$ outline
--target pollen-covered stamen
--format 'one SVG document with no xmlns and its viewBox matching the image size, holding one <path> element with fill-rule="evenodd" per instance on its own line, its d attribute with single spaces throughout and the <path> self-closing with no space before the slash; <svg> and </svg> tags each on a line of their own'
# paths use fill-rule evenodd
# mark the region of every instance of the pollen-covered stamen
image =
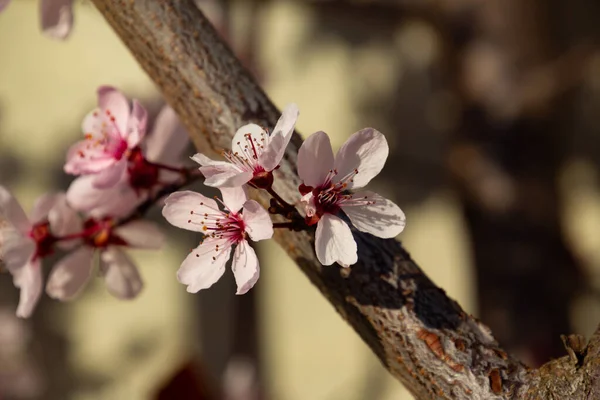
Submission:
<svg viewBox="0 0 600 400">
<path fill-rule="evenodd" d="M 187 223 L 194 225 L 201 226 L 206 238 L 219 239 L 223 239 L 230 243 L 238 243 L 246 238 L 245 225 L 241 215 L 231 212 L 220 199 L 216 198 L 225 208 L 224 211 L 201 202 L 199 205 L 205 210 L 209 208 L 210 212 L 206 212 L 190 210 L 190 218 Z"/>
<path fill-rule="evenodd" d="M 80 158 L 87 158 L 91 160 L 97 160 L 106 158 L 108 156 L 120 160 L 127 152 L 128 145 L 122 136 L 115 119 L 110 110 L 106 110 L 103 115 L 96 111 L 92 114 L 94 118 L 98 120 L 99 126 L 94 131 L 85 133 L 84 136 L 87 143 L 84 149 L 86 151 L 80 151 L 78 154 Z"/>
<path fill-rule="evenodd" d="M 206 255 L 210 255 L 213 263 L 227 250 L 231 247 L 234 243 L 224 240 L 212 240 L 209 238 L 200 242 L 204 245 L 192 251 L 197 259 Z"/>
<path fill-rule="evenodd" d="M 312 197 L 314 204 L 314 208 L 309 212 L 307 212 L 307 222 L 310 226 L 316 224 L 321 217 L 326 213 L 335 214 L 339 212 L 342 205 L 363 205 L 374 204 L 374 201 L 367 198 L 357 197 L 353 194 L 346 192 L 349 188 L 349 183 L 353 182 L 354 177 L 359 173 L 357 168 L 338 179 L 339 172 L 335 169 L 329 171 L 324 180 L 324 183 L 319 187 L 312 189 Z M 304 191 L 309 187 L 305 187 Z"/>
<path fill-rule="evenodd" d="M 245 143 L 237 142 L 236 144 L 240 151 L 235 151 L 231 150 L 225 151 L 222 154 L 226 160 L 235 165 L 242 170 L 251 172 L 255 175 L 265 172 L 264 168 L 259 162 L 260 157 L 268 145 L 269 141 L 269 136 L 264 132 L 260 132 L 260 138 L 256 138 L 250 134 L 244 134 Z"/>
</svg>

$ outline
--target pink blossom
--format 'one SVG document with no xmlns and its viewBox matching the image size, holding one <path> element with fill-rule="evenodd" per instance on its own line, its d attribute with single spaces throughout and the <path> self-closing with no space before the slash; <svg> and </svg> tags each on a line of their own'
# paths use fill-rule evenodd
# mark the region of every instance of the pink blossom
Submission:
<svg viewBox="0 0 600 400">
<path fill-rule="evenodd" d="M 114 217 L 125 217 L 138 205 L 151 195 L 157 184 L 167 184 L 175 182 L 181 175 L 156 167 L 153 163 L 158 163 L 176 167 L 181 167 L 181 157 L 189 142 L 189 138 L 171 107 L 165 106 L 157 116 L 151 133 L 145 137 L 135 154 L 129 164 L 126 172 L 110 190 L 94 187 L 94 175 L 82 176 L 74 180 L 67 191 L 67 198 L 70 204 L 78 210 L 87 212 L 97 216 L 110 215 Z M 142 153 L 146 156 L 142 159 L 138 158 Z"/>
<path fill-rule="evenodd" d="M 73 23 L 72 0 L 40 0 L 40 20 L 42 31 L 48 36 L 55 39 L 66 39 L 70 33 Z M 0 0 L 0 13 L 7 7 L 11 0 Z"/>
<path fill-rule="evenodd" d="M 259 187 L 269 187 L 273 180 L 272 172 L 279 164 L 285 152 L 287 145 L 290 141 L 299 112 L 296 104 L 289 104 L 284 110 L 270 136 L 263 128 L 255 124 L 249 124 L 242 127 L 234 134 L 230 151 L 224 151 L 223 155 L 227 161 L 215 161 L 200 153 L 195 155 L 191 158 L 201 165 L 200 170 L 205 177 L 205 184 L 214 187 L 236 187 L 250 182 Z"/>
<path fill-rule="evenodd" d="M 298 154 L 298 173 L 303 182 L 300 187 L 307 222 L 311 225 L 317 223 L 315 246 L 317 257 L 323 265 L 330 265 L 336 262 L 343 266 L 353 265 L 357 260 L 357 247 L 348 224 L 338 216 L 341 210 L 348 217 L 356 229 L 383 238 L 392 238 L 399 234 L 405 227 L 405 215 L 398 206 L 391 201 L 373 192 L 365 191 L 351 194 L 348 190 L 362 188 L 383 169 L 389 150 L 384 135 L 372 128 L 365 128 L 353 134 L 340 149 L 334 159 L 329 137 L 323 132 L 316 132 L 303 143 Z"/>
<path fill-rule="evenodd" d="M 67 154 L 67 161 L 64 168 L 65 172 L 75 175 L 84 175 L 93 174 L 94 178 L 93 183 L 95 187 L 106 188 L 114 186 L 125 174 L 128 164 L 128 158 L 133 150 L 138 146 L 145 134 L 147 115 L 146 110 L 134 99 L 132 109 L 124 95 L 113 87 L 103 86 L 98 89 L 98 107 L 85 117 L 82 128 L 85 136 L 84 140 L 72 145 Z"/>
<path fill-rule="evenodd" d="M 221 188 L 224 210 L 220 210 L 216 201 L 193 191 L 182 191 L 171 194 L 166 200 L 163 215 L 172 225 L 185 229 L 200 232 L 205 235 L 203 241 L 184 260 L 177 274 L 179 281 L 187 286 L 187 291 L 193 293 L 208 288 L 218 281 L 225 271 L 225 266 L 231 255 L 232 249 L 235 245 L 232 268 L 237 285 L 237 294 L 243 294 L 252 288 L 259 278 L 259 267 L 258 258 L 246 239 L 248 237 L 255 241 L 272 238 L 273 226 L 268 212 L 255 201 L 248 200 L 244 189 L 237 187 L 235 188 Z"/>
<path fill-rule="evenodd" d="M 94 251 L 100 251 L 100 273 L 104 278 L 108 291 L 116 297 L 122 299 L 132 299 L 141 291 L 143 284 L 137 268 L 133 262 L 121 248 L 128 247 L 146 249 L 159 249 L 164 241 L 164 237 L 156 225 L 148 221 L 138 220 L 130 222 L 122 226 L 115 226 L 113 218 L 89 218 L 84 222 L 85 238 L 83 245 L 61 259 L 53 268 L 48 279 L 46 291 L 50 297 L 64 301 L 73 299 L 80 293 L 92 276 Z"/>
<path fill-rule="evenodd" d="M 68 235 L 77 231 L 80 227 L 76 213 L 67 206 L 64 194 L 45 195 L 36 201 L 29 220 L 18 202 L 4 187 L 0 186 L 0 256 L 13 276 L 15 286 L 20 287 L 20 299 L 17 311 L 17 316 L 25 318 L 30 316 L 41 295 L 42 285 L 41 259 L 53 252 L 53 246 L 56 242 L 57 237 Z"/>
</svg>

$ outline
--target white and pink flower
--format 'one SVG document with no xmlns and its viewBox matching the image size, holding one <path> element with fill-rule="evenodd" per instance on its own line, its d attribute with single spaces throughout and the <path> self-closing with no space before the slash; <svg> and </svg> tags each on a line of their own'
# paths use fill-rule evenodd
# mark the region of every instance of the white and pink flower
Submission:
<svg viewBox="0 0 600 400">
<path fill-rule="evenodd" d="M 73 23 L 73 15 L 72 4 L 73 0 L 40 0 L 40 22 L 43 33 L 52 38 L 57 39 L 66 39 L 69 35 L 71 31 Z M 7 7 L 11 0 L 0 0 L 0 13 Z"/>
<path fill-rule="evenodd" d="M 20 299 L 16 315 L 25 319 L 31 315 L 38 301 L 42 291 L 42 283 L 41 260 L 46 256 L 52 253 L 58 237 L 64 236 L 77 232 L 81 227 L 77 214 L 67 204 L 64 194 L 47 194 L 36 201 L 29 219 L 17 201 L 4 187 L 0 186 L 0 257 L 6 265 L 9 271 L 13 276 L 15 285 L 20 289 Z M 73 245 L 67 241 L 65 245 Z"/>
<path fill-rule="evenodd" d="M 90 213 L 94 216 L 101 216 L 110 215 L 114 217 L 125 217 L 138 205 L 149 197 L 158 186 L 175 182 L 181 175 L 174 172 L 159 168 L 153 163 L 158 163 L 175 167 L 181 167 L 182 154 L 189 143 L 189 138 L 172 108 L 168 106 L 164 106 L 157 116 L 151 133 L 144 137 L 128 165 L 128 170 L 114 186 L 109 189 L 97 188 L 94 184 L 95 176 L 91 175 L 80 176 L 72 182 L 67 191 L 67 198 L 70 204 L 79 211 Z"/>
<path fill-rule="evenodd" d="M 85 238 L 81 246 L 61 259 L 52 269 L 47 282 L 46 291 L 50 297 L 63 301 L 67 301 L 76 297 L 83 289 L 91 278 L 94 264 L 93 259 L 95 251 L 101 252 L 99 258 L 100 262 L 99 269 L 108 290 L 111 294 L 120 299 L 131 299 L 136 297 L 143 288 L 143 283 L 137 268 L 133 261 L 122 249 L 126 247 L 144 249 L 159 249 L 164 242 L 164 236 L 157 226 L 152 222 L 141 220 L 136 220 L 120 226 L 115 226 L 115 221 L 110 217 L 103 218 L 89 218 L 84 223 Z"/>
<path fill-rule="evenodd" d="M 75 175 L 94 175 L 93 183 L 95 187 L 102 188 L 112 187 L 121 180 L 127 169 L 130 154 L 140 143 L 145 134 L 147 119 L 147 112 L 135 99 L 131 108 L 126 97 L 115 88 L 104 86 L 98 89 L 98 107 L 85 117 L 82 127 L 86 139 L 73 145 L 67 153 L 67 161 L 64 167 L 65 172 Z"/>
<path fill-rule="evenodd" d="M 353 265 L 358 260 L 356 243 L 349 226 L 339 215 L 342 211 L 349 219 L 355 228 L 381 238 L 392 238 L 399 234 L 405 227 L 405 216 L 401 209 L 391 201 L 373 192 L 367 191 L 352 193 L 348 190 L 362 188 L 382 170 L 389 152 L 387 142 L 384 135 L 372 128 L 365 128 L 353 134 L 339 150 L 334 158 L 329 136 L 323 132 L 316 132 L 303 143 L 298 154 L 298 173 L 303 182 L 300 187 L 307 223 L 311 225 L 317 224 L 315 247 L 317 257 L 323 265 L 330 265 L 336 262 L 343 266 Z"/>
<path fill-rule="evenodd" d="M 183 262 L 177 274 L 178 280 L 187 286 L 187 291 L 193 293 L 208 288 L 218 281 L 225 271 L 225 265 L 231 256 L 232 248 L 235 247 L 232 268 L 237 286 L 237 294 L 243 294 L 252 288 L 259 278 L 259 264 L 257 256 L 247 240 L 247 236 L 254 241 L 269 239 L 273 234 L 273 226 L 269 214 L 260 204 L 253 200 L 248 200 L 244 189 L 240 187 L 222 189 L 224 211 L 220 209 L 216 201 L 201 194 L 190 191 L 175 192 L 166 199 L 163 215 L 169 223 L 180 228 L 203 233 L 205 236 L 201 244 L 192 251 Z"/>
<path fill-rule="evenodd" d="M 256 186 L 264 188 L 269 187 L 273 180 L 272 172 L 279 164 L 285 152 L 287 146 L 292 136 L 299 111 L 295 104 L 289 104 L 284 110 L 275 127 L 270 135 L 261 127 L 255 124 L 249 124 L 238 129 L 232 140 L 231 150 L 222 152 L 227 161 L 215 161 L 200 153 L 195 155 L 191 158 L 201 165 L 200 170 L 205 177 L 205 185 L 214 187 L 223 188 L 241 186 L 251 181 Z"/>
</svg>

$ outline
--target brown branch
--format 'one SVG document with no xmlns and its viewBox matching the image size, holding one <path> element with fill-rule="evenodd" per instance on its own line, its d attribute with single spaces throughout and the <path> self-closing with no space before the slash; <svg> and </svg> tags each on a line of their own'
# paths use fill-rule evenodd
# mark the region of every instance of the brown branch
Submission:
<svg viewBox="0 0 600 400">
<path fill-rule="evenodd" d="M 278 230 L 275 238 L 311 280 L 358 333 L 390 372 L 397 378 L 419 399 L 471 399 L 518 398 L 527 393 L 531 399 L 537 398 L 539 386 L 553 387 L 553 375 L 541 371 L 531 371 L 500 349 L 488 329 L 474 318 L 469 316 L 424 274 L 397 241 L 380 239 L 356 232 L 360 262 L 346 270 L 336 266 L 322 267 L 316 259 L 313 248 L 314 237 L 309 233 Z M 236 128 L 251 121 L 266 126 L 273 126 L 279 114 L 276 108 L 218 37 L 215 31 L 191 0 L 92 0 L 142 66 L 160 88 L 170 105 L 177 111 L 197 147 L 206 153 L 227 147 Z M 277 176 L 275 189 L 289 201 L 297 197 L 298 179 L 295 166 L 300 137 L 295 135 Z M 577 390 L 589 390 L 595 382 L 589 373 Z M 258 200 L 269 205 L 269 195 L 258 194 Z M 557 361 L 561 366 L 568 365 L 569 356 Z M 579 377 L 582 373 L 580 369 L 572 373 Z"/>
</svg>

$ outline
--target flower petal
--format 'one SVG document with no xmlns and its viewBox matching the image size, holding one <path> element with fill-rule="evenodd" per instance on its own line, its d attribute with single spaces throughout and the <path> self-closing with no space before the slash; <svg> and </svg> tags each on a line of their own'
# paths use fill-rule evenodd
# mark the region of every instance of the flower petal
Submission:
<svg viewBox="0 0 600 400">
<path fill-rule="evenodd" d="M 207 239 L 190 253 L 183 262 L 177 273 L 178 282 L 187 285 L 187 291 L 191 293 L 195 293 L 203 289 L 209 288 L 220 279 L 225 270 L 225 266 L 230 257 L 231 247 L 227 245 L 225 240 L 213 240 Z M 219 251 L 215 250 L 217 245 L 219 245 Z"/>
<path fill-rule="evenodd" d="M 67 201 L 66 195 L 64 193 L 56 194 L 56 200 L 54 205 L 48 214 L 48 219 L 52 233 L 56 236 L 66 236 L 81 231 L 83 227 L 83 222 L 77 211 L 70 207 Z M 66 243 L 62 241 L 57 244 L 64 248 L 62 245 Z M 71 246 L 75 243 L 71 241 L 67 241 Z"/>
<path fill-rule="evenodd" d="M 143 283 L 136 266 L 128 256 L 122 251 L 114 247 L 109 247 L 102 252 L 100 258 L 101 262 L 100 267 L 104 275 L 106 285 L 109 292 L 116 297 L 120 299 L 132 299 L 136 297 L 143 288 Z"/>
<path fill-rule="evenodd" d="M 127 142 L 128 148 L 132 149 L 138 145 L 144 137 L 146 132 L 147 121 L 148 115 L 146 110 L 137 100 L 133 100 L 133 105 L 131 115 L 128 121 L 128 129 L 124 138 Z"/>
<path fill-rule="evenodd" d="M 0 258 L 5 264 L 8 270 L 13 274 L 21 268 L 34 256 L 36 249 L 36 245 L 35 241 L 12 227 L 0 227 Z"/>
<path fill-rule="evenodd" d="M 255 284 L 259 278 L 260 272 L 258 259 L 254 250 L 245 239 L 238 244 L 234 254 L 232 268 L 237 286 L 237 295 L 241 295 L 247 293 Z"/>
<path fill-rule="evenodd" d="M 205 179 L 204 184 L 208 186 L 221 188 L 222 187 L 234 187 L 243 185 L 252 179 L 253 175 L 251 171 L 243 171 L 234 165 L 229 163 L 225 163 L 221 164 L 215 164 L 208 166 L 203 166 L 199 168 L 200 172 L 204 175 Z"/>
<path fill-rule="evenodd" d="M 243 207 L 243 220 L 245 224 L 245 230 L 253 241 L 269 239 L 273 236 L 273 224 L 269 214 L 259 203 L 253 200 L 247 200 Z"/>
<path fill-rule="evenodd" d="M 253 176 L 252 172 L 242 170 L 233 164 L 228 162 L 212 160 L 203 154 L 198 153 L 191 157 L 191 159 L 197 162 L 202 166 L 199 169 L 205 177 L 204 185 L 215 187 L 231 187 L 240 186 L 248 182 Z"/>
<path fill-rule="evenodd" d="M 157 225 L 151 221 L 143 220 L 135 220 L 117 228 L 114 231 L 115 234 L 126 242 L 128 246 L 136 248 L 151 249 L 157 249 L 161 248 L 165 241 L 164 235 Z"/>
<path fill-rule="evenodd" d="M 92 266 L 93 248 L 86 246 L 82 246 L 64 257 L 54 266 L 49 276 L 46 287 L 46 291 L 49 296 L 56 299 L 64 301 L 73 299 L 79 294 L 91 278 Z"/>
<path fill-rule="evenodd" d="M 125 96 L 120 91 L 113 87 L 109 86 L 102 86 L 97 89 L 98 101 L 98 106 L 104 113 L 108 113 L 115 118 L 115 122 L 121 136 L 121 137 L 126 138 L 125 134 L 126 134 L 128 126 L 128 122 L 130 114 L 130 107 L 129 102 Z"/>
<path fill-rule="evenodd" d="M 174 110 L 166 104 L 162 109 L 157 116 L 151 134 L 145 139 L 146 153 L 146 158 L 152 162 L 158 162 L 170 165 L 179 165 L 181 162 L 180 157 L 189 144 L 189 137 L 179 120 Z"/>
<path fill-rule="evenodd" d="M 373 178 L 381 171 L 387 159 L 389 151 L 387 142 L 383 134 L 372 128 L 364 128 L 351 136 L 338 151 L 335 158 L 334 167 L 337 171 L 336 179 L 340 179 L 357 169 L 358 173 L 354 176 L 353 180 L 348 182 L 347 189 L 364 187 Z"/>
<path fill-rule="evenodd" d="M 48 36 L 55 39 L 63 39 L 67 38 L 72 29 L 73 21 L 72 0 L 40 0 L 40 5 L 41 27 L 44 33 Z"/>
<path fill-rule="evenodd" d="M 74 209 L 92 214 L 97 217 L 109 216 L 118 217 L 123 217 L 127 215 L 139 204 L 147 197 L 140 193 L 139 197 L 126 180 L 122 180 L 113 187 L 109 189 L 97 189 L 93 184 L 95 177 L 91 175 L 86 176 L 82 176 L 74 180 L 69 187 L 66 194 L 68 202 Z"/>
<path fill-rule="evenodd" d="M 268 147 L 262 153 L 260 156 L 259 161 L 265 170 L 270 171 L 274 169 L 280 162 L 285 152 L 285 150 L 292 136 L 297 119 L 299 115 L 299 111 L 297 105 L 292 103 L 286 106 L 283 111 L 281 116 L 278 121 L 271 134 Z"/>
<path fill-rule="evenodd" d="M 30 216 L 30 220 L 34 225 L 47 220 L 49 212 L 54 205 L 57 200 L 57 193 L 46 193 L 35 200 Z"/>
<path fill-rule="evenodd" d="M 66 157 L 66 162 L 64 166 L 64 171 L 69 174 L 75 175 L 96 173 L 112 166 L 116 161 L 113 157 L 108 154 L 104 153 L 101 147 L 90 146 L 89 140 L 83 140 L 74 144 L 68 149 Z"/>
<path fill-rule="evenodd" d="M 219 165 L 231 164 L 227 162 L 212 160 L 212 159 L 201 153 L 197 153 L 190 157 L 190 158 L 202 166 Z"/>
<path fill-rule="evenodd" d="M 162 210 L 162 214 L 169 223 L 180 228 L 204 233 L 202 221 L 205 213 L 214 214 L 218 207 L 215 200 L 198 193 L 190 191 L 180 191 L 170 194 L 165 200 L 165 205 Z"/>
<path fill-rule="evenodd" d="M 256 124 L 247 124 L 238 129 L 234 135 L 231 148 L 232 152 L 237 153 L 240 155 L 249 156 L 253 156 L 254 154 L 251 149 L 252 143 L 264 143 L 267 138 L 267 133 L 263 128 Z M 248 137 L 249 134 L 251 138 Z"/>
<path fill-rule="evenodd" d="M 3 220 L 7 221 L 10 225 L 14 226 L 17 230 L 23 234 L 28 233 L 32 226 L 24 211 L 18 202 L 6 188 L 0 185 L 0 225 Z"/>
<path fill-rule="evenodd" d="M 14 285 L 20 289 L 20 299 L 16 314 L 19 318 L 28 318 L 32 313 L 40 297 L 42 290 L 42 281 L 41 266 L 39 261 L 33 261 L 30 259 L 26 264 L 14 271 L 12 271 Z"/>
<path fill-rule="evenodd" d="M 220 188 L 221 194 L 222 194 L 223 202 L 229 211 L 233 213 L 237 213 L 242 207 L 248 198 L 247 193 L 245 188 L 240 186 L 235 187 L 227 188 Z"/>
<path fill-rule="evenodd" d="M 333 168 L 334 162 L 333 153 L 330 140 L 326 132 L 318 131 L 307 138 L 303 143 L 299 150 L 297 163 L 299 176 L 303 181 L 305 185 L 309 186 L 316 187 L 324 183 L 329 171 Z"/>
<path fill-rule="evenodd" d="M 94 177 L 93 184 L 96 188 L 101 189 L 107 189 L 112 187 L 116 185 L 123 177 L 126 172 L 127 166 L 127 160 L 123 158 L 109 167 L 93 175 Z"/>
<path fill-rule="evenodd" d="M 393 202 L 371 191 L 366 191 L 353 194 L 353 199 L 361 199 L 370 204 L 362 204 L 355 201 L 350 201 L 348 206 L 342 202 L 342 209 L 350 219 L 353 225 L 360 231 L 369 233 L 380 238 L 392 238 L 398 235 L 404 229 L 406 221 L 404 212 Z"/>
<path fill-rule="evenodd" d="M 336 262 L 343 266 L 353 265 L 358 260 L 357 253 L 357 246 L 350 229 L 344 221 L 334 215 L 326 214 L 319 220 L 316 231 L 315 248 L 318 260 L 324 265 L 330 265 Z"/>
</svg>

